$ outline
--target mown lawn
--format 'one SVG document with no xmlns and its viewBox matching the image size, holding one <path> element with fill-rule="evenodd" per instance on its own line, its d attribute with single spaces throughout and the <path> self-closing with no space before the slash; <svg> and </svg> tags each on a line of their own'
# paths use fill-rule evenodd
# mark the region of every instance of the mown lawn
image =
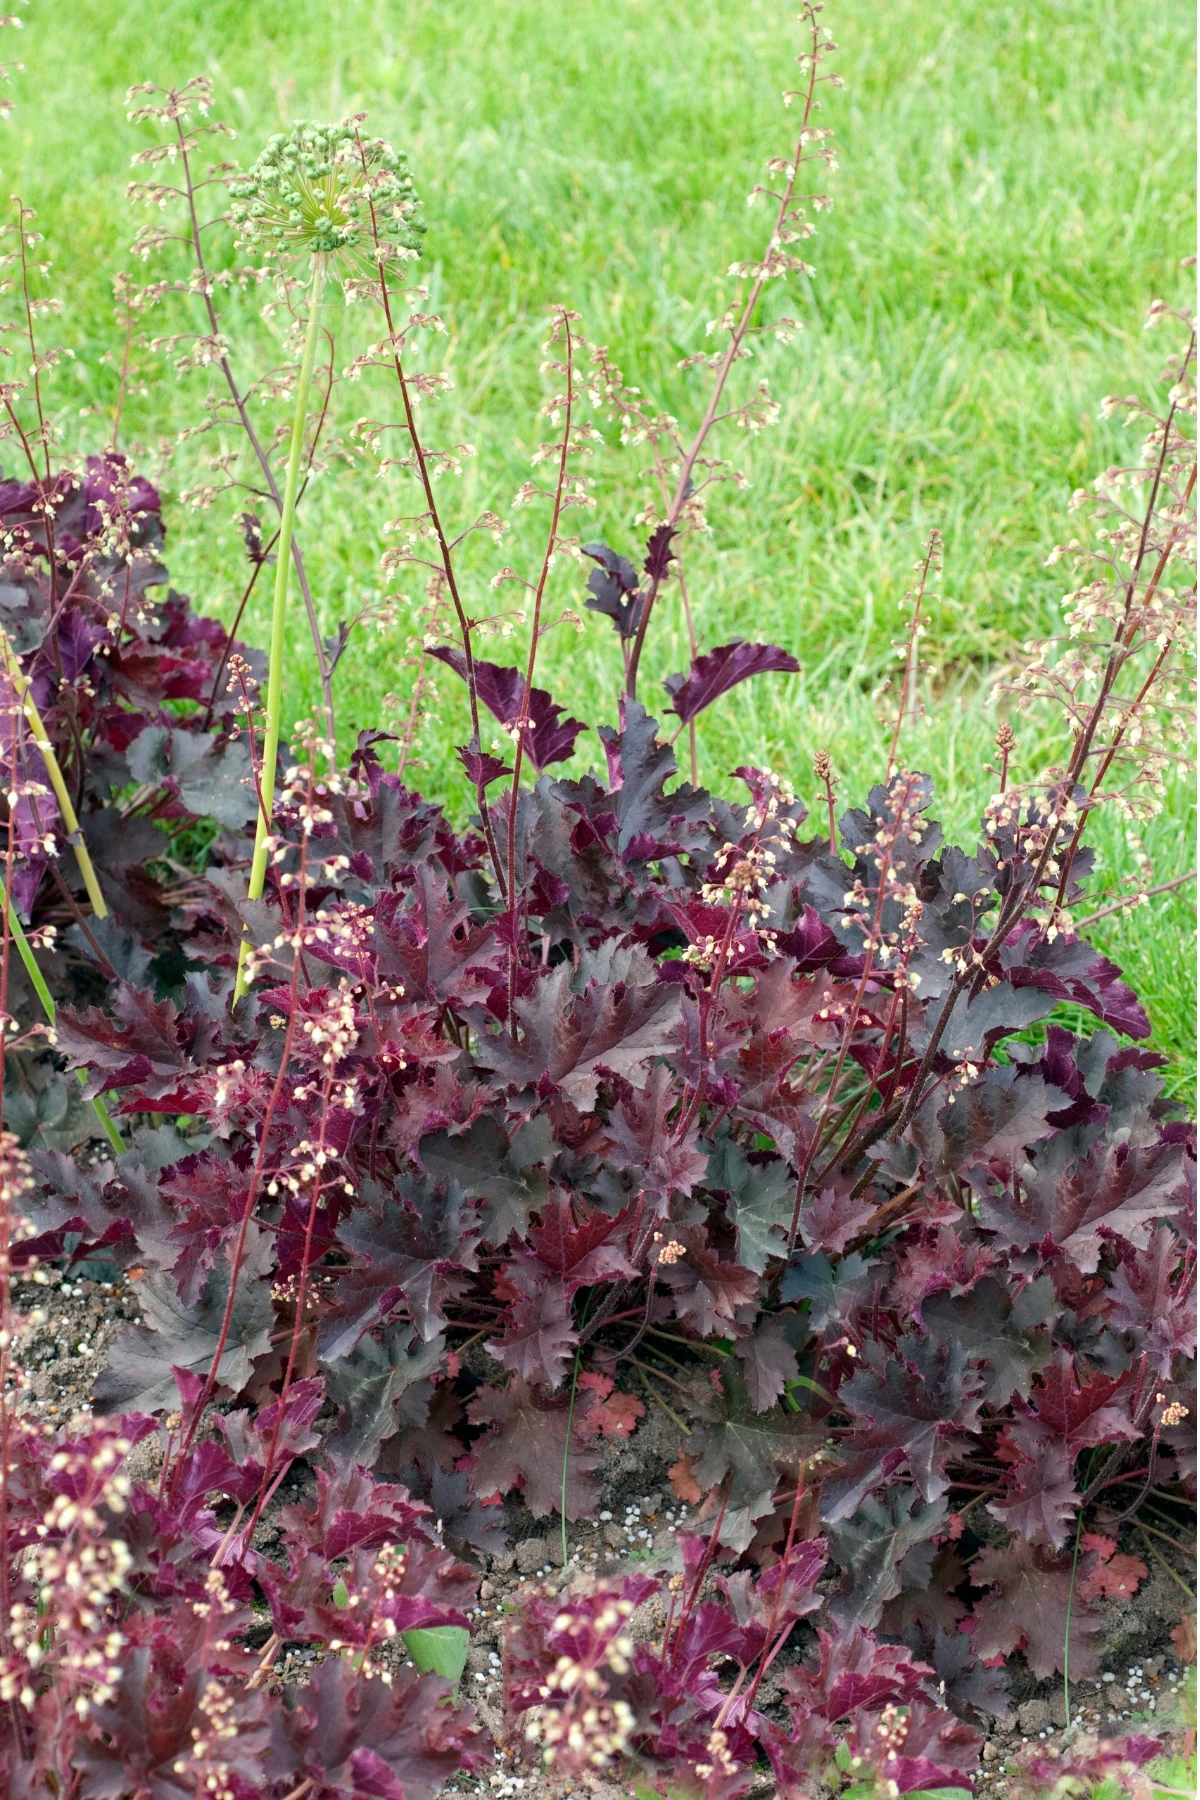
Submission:
<svg viewBox="0 0 1200 1800">
<path fill-rule="evenodd" d="M 723 491 L 712 507 L 713 536 L 688 557 L 702 644 L 761 635 L 796 651 L 803 675 L 761 680 L 704 718 L 700 775 L 716 782 L 742 760 L 771 761 L 806 787 L 812 751 L 828 746 L 852 799 L 881 771 L 880 690 L 901 625 L 897 605 L 928 527 L 943 530 L 947 565 L 928 640 L 927 718 L 911 756 L 936 775 L 948 824 L 966 830 L 989 783 L 990 681 L 1028 637 L 1051 629 L 1064 580 L 1043 565 L 1074 487 L 1126 451 L 1115 427 L 1097 419 L 1100 397 L 1151 383 L 1170 345 L 1141 331 L 1149 300 L 1186 298 L 1192 233 L 1193 20 L 1179 0 L 1148 8 L 1132 0 L 846 1 L 828 9 L 848 90 L 827 97 L 843 163 L 810 255 L 819 273 L 773 305 L 806 321 L 794 347 L 769 346 L 744 377 L 768 374 L 783 411 L 773 432 L 725 446 L 751 477 L 748 492 Z M 788 147 L 793 9 L 691 0 L 329 0 L 303 7 L 277 0 L 162 0 L 152 13 L 106 0 L 80 0 L 70 11 L 34 6 L 3 47 L 26 63 L 0 150 L 8 187 L 37 209 L 64 314 L 55 330 L 77 353 L 50 391 L 69 448 L 97 447 L 107 434 L 120 355 L 111 288 L 138 220 L 123 198 L 131 154 L 151 140 L 124 122 L 125 86 L 209 74 L 243 160 L 290 120 L 368 110 L 374 128 L 408 150 L 430 221 L 423 275 L 449 330 L 435 349 L 457 386 L 427 421 L 434 441 L 474 443 L 479 453 L 445 499 L 463 522 L 486 505 L 506 514 L 538 438 L 539 360 L 547 306 L 564 298 L 642 389 L 686 423 L 701 407 L 703 375 L 678 371 L 730 296 L 729 262 L 753 254 L 766 216 L 744 204 L 767 156 Z M 397 483 L 361 463 L 328 472 L 307 500 L 302 537 L 327 627 L 381 592 L 382 523 L 403 508 Z M 1191 890 L 1097 932 L 1146 998 L 1181 1090 L 1190 1082 L 1192 1022 Z M 122 438 L 171 494 L 197 475 L 198 441 L 166 459 L 175 432 L 198 417 L 199 388 L 144 351 Z M 244 575 L 230 504 L 203 514 L 172 510 L 171 565 L 177 583 L 227 615 Z M 606 623 L 548 639 L 542 678 L 579 717 L 611 717 L 619 660 Z M 380 722 L 385 694 L 406 692 L 402 631 L 355 640 L 338 671 L 339 733 Z M 611 445 L 596 460 L 598 507 L 583 532 L 634 549 L 639 456 Z M 466 810 L 452 746 L 464 737 L 464 695 L 447 672 L 437 719 L 423 735 L 424 785 Z M 502 553 L 481 537 L 466 562 L 478 612 L 495 609 L 485 581 L 500 563 L 532 564 L 541 517 L 520 513 Z M 1147 835 L 1161 881 L 1191 866 L 1193 830 L 1184 788 Z M 278 343 L 251 299 L 228 314 L 243 369 L 278 360 Z M 684 667 L 686 639 L 673 601 L 646 659 L 651 677 Z M 298 617 L 288 692 L 294 715 L 316 697 L 306 628 Z M 335 426 L 390 411 L 385 387 L 340 391 Z M 1122 832 L 1100 830 L 1111 879 L 1131 864 Z M 579 605 L 582 575 L 560 565 L 554 598 Z M 365 324 L 334 312 L 348 356 Z M 261 641 L 266 594 L 248 624 Z"/>
</svg>

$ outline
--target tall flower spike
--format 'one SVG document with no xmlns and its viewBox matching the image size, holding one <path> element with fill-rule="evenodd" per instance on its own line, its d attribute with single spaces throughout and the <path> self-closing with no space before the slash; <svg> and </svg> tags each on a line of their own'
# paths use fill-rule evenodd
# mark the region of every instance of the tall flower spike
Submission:
<svg viewBox="0 0 1200 1800">
<path fill-rule="evenodd" d="M 331 126 L 298 121 L 289 133 L 273 136 L 245 178 L 232 184 L 230 217 L 240 241 L 286 257 L 351 257 L 373 243 L 371 215 L 374 211 L 375 237 L 414 256 L 419 254 L 424 227 L 414 183 L 405 158 L 383 140 L 360 137 L 354 123 Z"/>
</svg>

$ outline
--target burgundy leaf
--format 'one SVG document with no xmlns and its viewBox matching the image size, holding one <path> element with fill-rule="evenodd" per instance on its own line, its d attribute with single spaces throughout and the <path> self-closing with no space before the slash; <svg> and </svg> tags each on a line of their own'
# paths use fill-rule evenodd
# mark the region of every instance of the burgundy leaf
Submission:
<svg viewBox="0 0 1200 1800">
<path fill-rule="evenodd" d="M 799 1219 L 799 1230 L 803 1242 L 811 1249 L 840 1254 L 854 1238 L 858 1236 L 874 1215 L 875 1206 L 869 1201 L 826 1187 L 802 1207 Z"/>
<path fill-rule="evenodd" d="M 794 656 L 776 646 L 764 644 L 749 644 L 738 638 L 694 659 L 689 674 L 668 676 L 664 685 L 671 699 L 671 708 L 686 724 L 719 697 L 752 676 L 768 672 L 796 673 L 801 668 Z"/>
<path fill-rule="evenodd" d="M 1030 985 L 1058 999 L 1073 1000 L 1125 1035 L 1140 1039 L 1150 1036 L 1150 1023 L 1145 1011 L 1121 977 L 1121 971 L 1082 940 L 1064 933 L 1051 940 L 1043 936 L 1032 922 L 1024 922 L 1007 939 L 1000 956 L 1014 985 Z"/>
<path fill-rule="evenodd" d="M 642 599 L 638 592 L 638 574 L 633 564 L 601 542 L 581 545 L 582 553 L 595 560 L 600 566 L 589 574 L 587 585 L 590 597 L 585 603 L 587 608 L 610 618 L 620 637 L 625 641 L 636 636 L 641 617 Z"/>
<path fill-rule="evenodd" d="M 486 787 L 499 778 L 512 772 L 502 759 L 471 745 L 457 746 L 455 752 L 472 782 L 477 788 Z"/>
<path fill-rule="evenodd" d="M 467 1411 L 472 1424 L 493 1426 L 492 1431 L 475 1441 L 469 1477 L 473 1491 L 484 1499 L 520 1488 L 531 1513 L 540 1518 L 561 1508 L 565 1452 L 570 1430 L 570 1449 L 566 1459 L 566 1509 L 568 1519 L 592 1515 L 600 1492 L 593 1475 L 600 1462 L 599 1453 L 587 1447 L 582 1426 L 585 1408 L 577 1399 L 573 1415 L 569 1395 L 550 1396 L 514 1374 L 505 1388 L 485 1390 L 472 1401 Z"/>
<path fill-rule="evenodd" d="M 1195 1272 L 1184 1252 L 1180 1238 L 1164 1225 L 1155 1231 L 1146 1249 L 1124 1257 L 1115 1270 L 1110 1289 L 1113 1304 L 1109 1319 L 1117 1328 L 1134 1330 L 1159 1379 L 1170 1380 L 1176 1357 L 1195 1358 L 1196 1346 Z"/>
<path fill-rule="evenodd" d="M 330 1800 L 354 1800 L 363 1793 L 384 1800 L 433 1800 L 452 1775 L 481 1767 L 491 1759 L 471 1712 L 452 1703 L 452 1684 L 432 1675 L 418 1676 L 409 1667 L 397 1669 L 390 1684 L 354 1671 L 347 1661 L 335 1656 L 319 1664 L 308 1683 L 294 1691 L 292 1709 L 277 1708 L 272 1715 L 272 1742 L 264 1766 L 270 1779 L 297 1785 L 311 1779 Z"/>
<path fill-rule="evenodd" d="M 598 1210 L 584 1213 L 577 1225 L 566 1197 L 555 1196 L 542 1210 L 539 1223 L 530 1233 L 530 1241 L 539 1262 L 561 1279 L 571 1294 L 583 1286 L 621 1276 L 634 1276 L 636 1272 L 627 1255 L 628 1216 L 613 1218 Z"/>
<path fill-rule="evenodd" d="M 578 1338 L 563 1282 L 536 1280 L 536 1265 L 532 1265 L 529 1291 L 523 1293 L 510 1305 L 508 1326 L 502 1337 L 487 1340 L 485 1347 L 501 1364 L 528 1383 L 541 1383 L 550 1389 L 558 1388 L 568 1370 Z"/>
<path fill-rule="evenodd" d="M 805 903 L 795 925 L 790 930 L 777 932 L 775 941 L 777 950 L 784 955 L 795 958 L 797 973 L 810 973 L 826 966 L 842 953 L 842 947 L 835 933 L 820 917 L 814 907 Z"/>
<path fill-rule="evenodd" d="M 1081 1498 L 1074 1482 L 1074 1455 L 1065 1443 L 1049 1441 L 1038 1446 L 1031 1460 L 1021 1462 L 1016 1471 L 1016 1481 L 1000 1500 L 989 1502 L 987 1510 L 1002 1523 L 1033 1543 L 1048 1542 L 1057 1550 L 1068 1542 Z"/>
<path fill-rule="evenodd" d="M 907 1709 L 902 1727 L 893 1734 L 889 1729 L 893 1715 L 861 1710 L 856 1713 L 847 1744 L 863 1765 L 876 1769 L 886 1792 L 902 1795 L 959 1786 L 976 1771 L 981 1740 L 979 1734 L 947 1710 L 916 1696 Z"/>
<path fill-rule="evenodd" d="M 524 735 L 525 751 L 537 772 L 553 763 L 568 759 L 573 752 L 576 738 L 587 727 L 582 721 L 561 718 L 563 710 L 546 691 L 535 687 L 530 691 L 527 728 Z M 511 729 L 520 719 L 526 684 L 518 669 L 475 660 L 474 669 L 477 697 L 501 723 Z M 429 653 L 467 680 L 467 666 L 462 653 L 447 646 L 431 648 Z"/>
<path fill-rule="evenodd" d="M 758 1291 L 758 1277 L 739 1263 L 726 1261 L 706 1245 L 698 1232 L 680 1232 L 675 1239 L 685 1247 L 685 1257 L 672 1263 L 659 1265 L 658 1279 L 671 1290 L 676 1315 L 700 1336 L 707 1337 L 736 1319 L 737 1309 L 752 1302 Z"/>
<path fill-rule="evenodd" d="M 676 560 L 670 544 L 678 533 L 677 529 L 665 524 L 661 524 L 654 529 L 648 541 L 643 568 L 653 581 L 660 583 L 666 578 L 671 563 Z"/>
<path fill-rule="evenodd" d="M 881 1644 L 872 1632 L 857 1625 L 836 1625 L 833 1633 L 817 1628 L 818 1658 L 815 1666 L 802 1664 L 786 1671 L 781 1681 L 788 1704 L 819 1713 L 832 1723 L 849 1718 L 862 1708 L 879 1708 L 884 1704 L 907 1705 L 924 1692 L 932 1671 L 903 1647 Z"/>
<path fill-rule="evenodd" d="M 1073 1452 L 1103 1443 L 1133 1440 L 1139 1433 L 1130 1416 L 1129 1405 L 1135 1388 L 1131 1372 L 1111 1377 L 1097 1370 L 1081 1382 L 1077 1378 L 1071 1353 L 1060 1350 L 1039 1380 L 1031 1401 L 1033 1414 L 1043 1428 L 1064 1441 Z"/>
<path fill-rule="evenodd" d="M 353 1266 L 341 1270 L 317 1340 L 323 1357 L 331 1360 L 349 1353 L 367 1328 L 383 1322 L 401 1298 L 406 1302 L 409 1315 L 427 1342 L 445 1326 L 444 1302 L 461 1294 L 464 1282 L 451 1272 L 475 1269 L 475 1219 L 459 1198 L 439 1196 L 432 1182 L 408 1181 L 376 1211 L 361 1207 L 338 1230 L 337 1245 L 356 1256 Z"/>
<path fill-rule="evenodd" d="M 1043 1678 L 1061 1671 L 1066 1650 L 1073 1679 L 1093 1679 L 1100 1669 L 1099 1652 L 1094 1642 L 1101 1627 L 1080 1589 L 1093 1564 L 1095 1552 L 1084 1552 L 1076 1564 L 1070 1549 L 1061 1553 L 1031 1545 L 1018 1536 L 1006 1547 L 987 1545 L 972 1565 L 972 1584 L 994 1590 L 977 1603 L 973 1612 L 977 1622 L 973 1640 L 977 1655 L 984 1659 L 1023 1648 L 1033 1674 Z"/>
<path fill-rule="evenodd" d="M 994 1161 L 1024 1166 L 1026 1149 L 1050 1134 L 1048 1115 L 1065 1104 L 1066 1097 L 1036 1074 L 1026 1074 L 1012 1065 L 990 1066 L 961 1094 L 942 1104 L 937 1114 L 938 1131 L 928 1145 L 932 1171 L 942 1175 Z M 912 1134 L 924 1148 L 923 1122 L 929 1106 L 913 1121 Z"/>
<path fill-rule="evenodd" d="M 93 1065 L 121 1077 L 126 1070 L 137 1068 L 136 1080 L 175 1081 L 190 1064 L 182 1045 L 178 1007 L 170 1000 L 157 1001 L 151 992 L 136 990 L 124 982 L 114 984 L 110 996 L 114 1017 L 93 1006 L 82 1013 L 63 1007 L 58 1014 L 58 1046 L 73 1066 Z"/>
</svg>

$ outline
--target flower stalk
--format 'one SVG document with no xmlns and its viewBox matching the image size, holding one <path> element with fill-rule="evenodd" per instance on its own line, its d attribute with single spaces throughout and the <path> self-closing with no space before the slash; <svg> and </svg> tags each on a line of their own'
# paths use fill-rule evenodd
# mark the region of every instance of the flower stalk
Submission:
<svg viewBox="0 0 1200 1800">
<path fill-rule="evenodd" d="M 293 419 L 278 538 L 259 809 L 247 898 L 262 898 L 268 861 L 280 727 L 286 606 L 308 401 L 314 369 L 323 289 L 333 261 L 352 262 L 363 255 L 369 220 L 372 239 L 378 235 L 377 212 L 383 211 L 387 239 L 408 254 L 418 254 L 422 228 L 413 184 L 403 157 L 380 139 L 364 143 L 355 125 L 327 126 L 301 122 L 271 140 L 245 179 L 231 184 L 231 218 L 242 242 L 261 247 L 280 270 L 294 258 L 309 258 L 308 319 Z M 243 931 L 233 997 L 235 1005 L 246 993 L 249 938 Z M 326 728 L 333 737 L 332 715 Z"/>
<path fill-rule="evenodd" d="M 326 258 L 322 254 L 313 255 L 309 294 L 309 313 L 294 412 L 277 549 L 266 699 L 266 724 L 262 760 L 261 793 L 247 896 L 252 901 L 262 898 L 266 878 L 281 721 L 285 626 L 293 531 L 304 442 L 306 415 L 318 339 L 321 301 L 326 275 Z M 243 930 L 234 995 L 234 1004 L 244 996 L 247 987 L 246 962 L 251 942 Z"/>
</svg>

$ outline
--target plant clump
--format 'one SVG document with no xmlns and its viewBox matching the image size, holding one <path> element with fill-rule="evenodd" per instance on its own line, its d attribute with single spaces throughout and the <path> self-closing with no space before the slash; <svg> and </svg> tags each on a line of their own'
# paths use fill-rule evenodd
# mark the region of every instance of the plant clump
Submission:
<svg viewBox="0 0 1200 1800">
<path fill-rule="evenodd" d="M 775 222 L 703 365 L 710 393 L 695 434 L 644 404 L 565 306 L 550 321 L 548 429 L 517 502 L 547 508 L 545 547 L 533 567 L 496 572 L 520 607 L 479 617 L 456 556 L 467 532 L 504 533 L 494 513 L 452 528 L 433 490 L 466 449 L 428 447 L 414 416 L 439 379 L 410 369 L 410 338 L 438 324 L 394 274 L 416 246 L 415 200 L 404 164 L 347 126 L 298 128 L 234 186 L 236 228 L 283 255 L 356 253 L 386 331 L 348 373 L 389 384 L 399 412 L 359 423 L 372 450 L 398 440 L 412 508 L 397 516 L 387 570 L 423 566 L 428 585 L 406 733 L 367 731 L 339 758 L 329 696 L 344 637 L 314 640 L 326 701 L 279 758 L 280 632 L 264 660 L 166 586 L 159 496 L 114 446 L 76 468 L 54 465 L 44 412 L 5 390 L 9 432 L 28 468 L 0 489 L 5 531 L 0 620 L 16 675 L 1 694 L 6 888 L 54 1015 L 36 1024 L 3 921 L 0 1200 L 0 1767 L 18 1795 L 420 1800 L 491 1757 L 487 1733 L 458 1690 L 484 1557 L 504 1557 L 518 1511 L 568 1530 L 600 1513 L 605 1447 L 654 1413 L 673 1427 L 669 1480 L 691 1519 L 662 1563 L 526 1590 L 505 1631 L 503 1733 L 529 1764 L 716 1800 L 748 1794 L 767 1767 L 781 1795 L 912 1796 L 971 1785 L 988 1721 L 1009 1712 L 1012 1667 L 1070 1684 L 1101 1678 L 1104 1606 L 1148 1573 L 1121 1534 L 1148 1498 L 1195 1495 L 1195 1132 L 1164 1091 L 1144 1006 L 1087 931 L 1104 904 L 1087 830 L 1102 808 L 1137 823 L 1160 805 L 1186 737 L 1181 687 L 1194 629 L 1194 335 L 1186 318 L 1163 409 L 1139 411 L 1143 444 L 1087 496 L 1098 534 L 1067 546 L 1084 583 L 1066 597 L 1067 638 L 1036 647 L 996 735 L 995 791 L 968 841 L 948 844 L 908 742 L 938 534 L 916 560 L 896 714 L 874 787 L 840 806 L 831 752 L 816 747 L 809 777 L 745 765 L 728 795 L 696 778 L 696 721 L 744 682 L 795 673 L 790 650 L 738 640 L 701 650 L 688 594 L 709 485 L 738 475 L 711 453 L 714 424 L 769 425 L 770 393 L 727 396 L 772 281 L 807 270 L 789 247 L 815 230 L 796 186 L 805 164 L 834 162 L 816 97 L 832 43 L 807 4 L 795 149 L 770 164 Z M 97 1369 L 90 1411 L 59 1422 L 20 1364 L 55 1272 L 102 1268 L 128 1282 L 141 1309 Z M 290 431 L 245 441 L 264 484 L 241 521 L 252 589 L 277 544 L 275 624 L 303 561 L 295 528 L 331 392 L 314 373 L 319 291 L 310 270 L 303 375 Z M 536 678 L 545 633 L 585 623 L 554 585 L 587 558 L 587 607 L 614 625 L 622 680 L 609 718 L 571 719 Z M 634 555 L 568 534 L 600 433 L 588 410 L 651 451 L 653 482 Z M 406 773 L 429 682 L 453 674 L 475 815 L 464 825 Z M 649 622 L 676 592 L 688 627 L 689 667 L 665 679 L 657 717 L 638 669 Z M 1144 1783 L 1163 1736 L 1076 1740 L 1066 1775 Z M 170 131 L 190 204 L 199 83 L 148 108 Z M 227 420 L 247 411 L 207 284 L 198 295 Z M 1021 741 L 1036 707 L 1064 728 L 1055 761 L 1025 768 Z M 82 833 L 108 913 L 101 918 L 67 849 Z M 602 746 L 603 774 L 565 772 L 585 730 Z M 57 811 L 46 751 L 73 786 L 76 825 Z M 522 630 L 518 662 L 479 654 Z"/>
</svg>

